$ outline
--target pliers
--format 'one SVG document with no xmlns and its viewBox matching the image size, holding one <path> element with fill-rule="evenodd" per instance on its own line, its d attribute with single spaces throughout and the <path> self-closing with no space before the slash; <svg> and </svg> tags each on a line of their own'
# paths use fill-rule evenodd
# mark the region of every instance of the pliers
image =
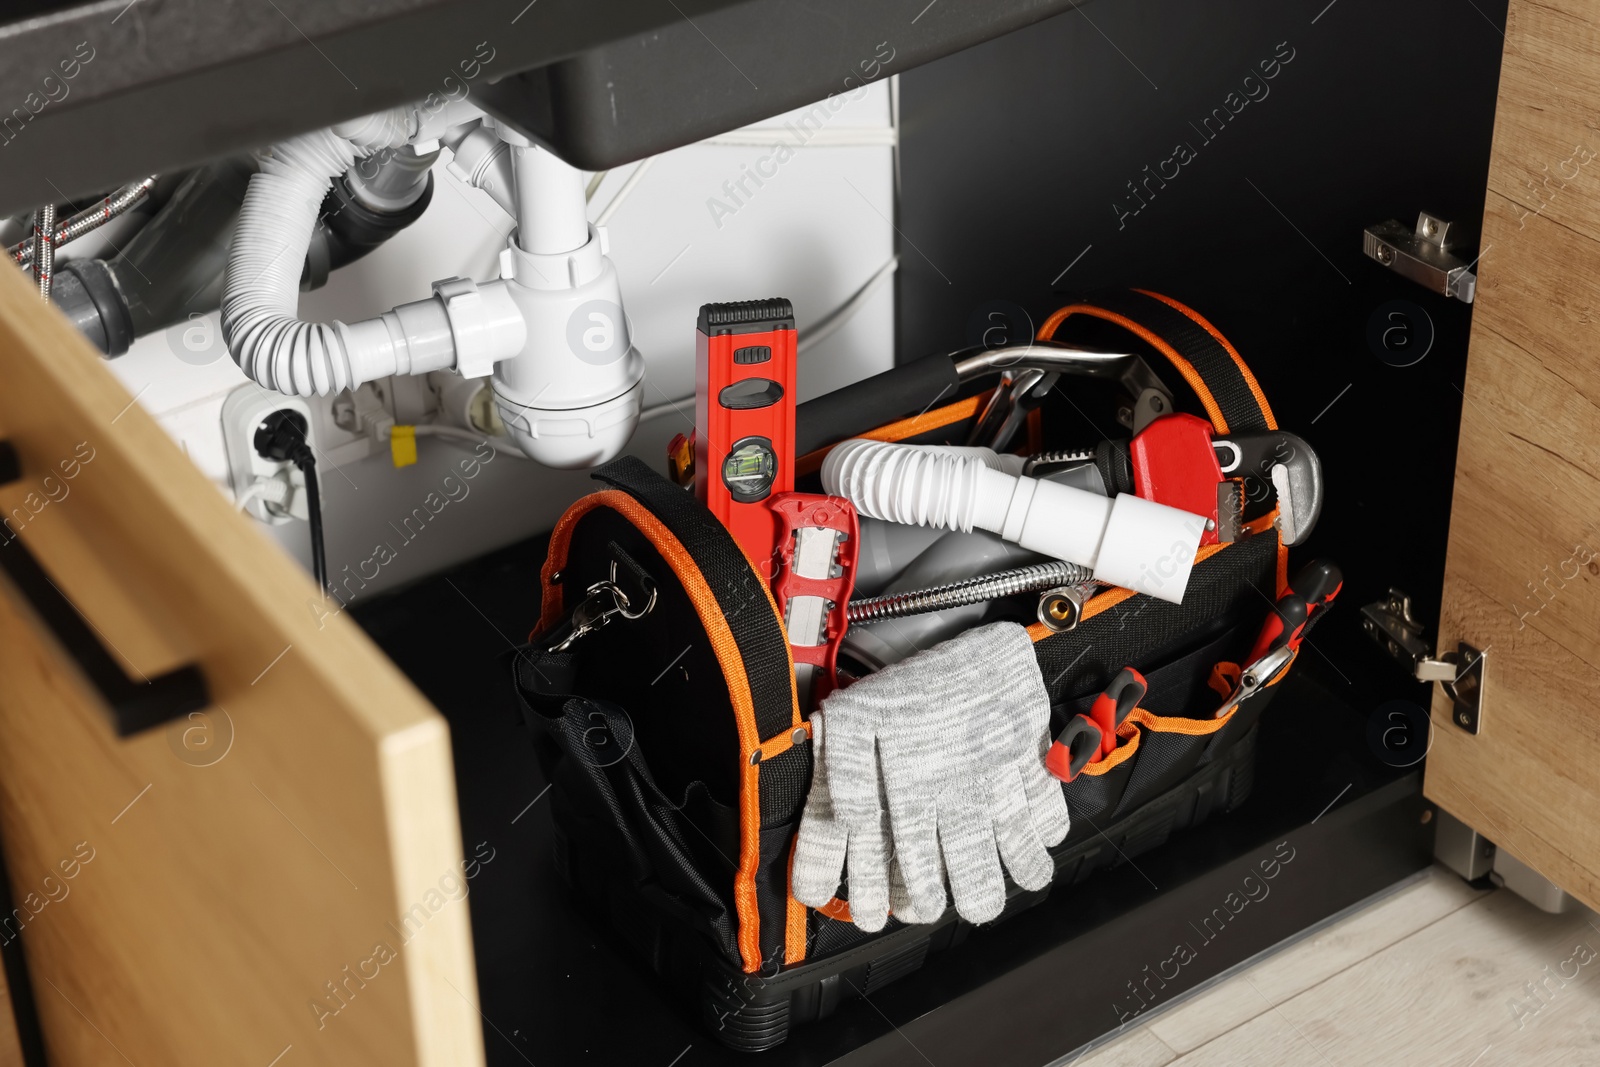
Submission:
<svg viewBox="0 0 1600 1067">
<path fill-rule="evenodd" d="M 1064 782 L 1071 782 L 1088 763 L 1100 760 L 1116 749 L 1117 729 L 1148 692 L 1148 683 L 1142 674 L 1130 667 L 1124 667 L 1096 699 L 1088 714 L 1074 715 L 1056 737 L 1046 756 L 1046 767 L 1054 777 Z"/>
<path fill-rule="evenodd" d="M 1216 712 L 1215 717 L 1220 718 L 1234 710 L 1247 699 L 1274 683 L 1293 659 L 1311 626 L 1320 618 L 1342 588 L 1342 573 L 1332 561 L 1319 559 L 1309 563 L 1295 575 L 1265 621 L 1252 648 L 1238 684 Z"/>
</svg>

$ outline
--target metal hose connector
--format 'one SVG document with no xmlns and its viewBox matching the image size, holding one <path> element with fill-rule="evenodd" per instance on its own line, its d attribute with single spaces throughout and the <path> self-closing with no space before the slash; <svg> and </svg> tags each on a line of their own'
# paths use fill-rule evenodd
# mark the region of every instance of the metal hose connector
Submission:
<svg viewBox="0 0 1600 1067">
<path fill-rule="evenodd" d="M 56 209 L 54 204 L 46 204 L 37 209 L 35 216 L 35 236 L 38 251 L 33 264 L 34 273 L 41 298 L 48 303 L 52 288 L 55 241 L 54 242 Z"/>
<path fill-rule="evenodd" d="M 1021 593 L 1035 592 L 1092 580 L 1092 569 L 1065 561 L 1053 561 L 1045 563 L 977 576 L 948 584 L 851 601 L 847 609 L 848 622 L 854 623 L 896 618 L 948 609 Z"/>
<path fill-rule="evenodd" d="M 1095 453 L 1095 449 L 1087 449 L 1046 451 L 1028 457 L 1023 467 L 1023 474 L 1031 476 L 1038 467 L 1062 465 L 1070 465 L 1093 461 Z"/>
<path fill-rule="evenodd" d="M 157 178 L 152 176 L 122 187 L 98 203 L 76 213 L 54 228 L 54 246 L 64 245 L 100 227 L 131 209 L 147 197 Z M 8 254 L 18 265 L 26 267 L 33 262 L 36 238 L 30 236 L 7 249 Z"/>
</svg>

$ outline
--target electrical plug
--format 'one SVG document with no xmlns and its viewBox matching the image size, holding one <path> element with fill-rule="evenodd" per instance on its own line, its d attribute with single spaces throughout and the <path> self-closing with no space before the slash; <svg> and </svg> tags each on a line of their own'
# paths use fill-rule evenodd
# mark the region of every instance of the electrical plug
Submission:
<svg viewBox="0 0 1600 1067">
<path fill-rule="evenodd" d="M 303 472 L 316 461 L 307 441 L 308 426 L 304 416 L 292 409 L 279 409 L 267 415 L 254 434 L 253 445 L 258 455 L 266 459 L 279 462 L 291 462 Z"/>
</svg>

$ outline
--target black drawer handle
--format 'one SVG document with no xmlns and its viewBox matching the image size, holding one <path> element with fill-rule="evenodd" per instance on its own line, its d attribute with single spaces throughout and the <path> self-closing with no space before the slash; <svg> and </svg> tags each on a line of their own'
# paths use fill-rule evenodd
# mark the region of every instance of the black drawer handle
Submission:
<svg viewBox="0 0 1600 1067">
<path fill-rule="evenodd" d="M 150 679 L 132 680 L 102 644 L 83 616 L 56 586 L 13 531 L 0 526 L 0 567 L 104 700 L 117 734 L 124 738 L 211 705 L 206 679 L 198 667 L 189 664 Z M 15 447 L 0 439 L 0 486 L 21 479 L 21 469 Z"/>
</svg>

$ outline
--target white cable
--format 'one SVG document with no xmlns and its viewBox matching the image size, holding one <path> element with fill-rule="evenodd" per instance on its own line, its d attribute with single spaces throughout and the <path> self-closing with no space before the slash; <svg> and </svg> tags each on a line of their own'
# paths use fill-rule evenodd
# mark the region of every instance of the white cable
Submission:
<svg viewBox="0 0 1600 1067">
<path fill-rule="evenodd" d="M 290 484 L 278 477 L 263 477 L 255 480 L 252 484 L 236 497 L 235 502 L 236 510 L 244 511 L 255 499 L 262 498 L 265 504 L 283 509 L 293 488 Z"/>
<path fill-rule="evenodd" d="M 268 479 L 259 479 L 236 497 L 235 502 L 236 509 L 242 511 L 246 509 L 248 505 L 263 494 L 268 483 Z"/>
<path fill-rule="evenodd" d="M 498 454 L 525 460 L 529 459 L 506 438 L 497 438 L 455 426 L 428 423 L 412 425 L 413 433 L 419 437 L 435 437 L 442 440 L 474 445 L 486 444 Z M 386 442 L 392 434 L 392 424 L 380 428 L 377 435 Z"/>
<path fill-rule="evenodd" d="M 839 306 L 808 329 L 806 336 L 797 344 L 797 354 L 802 353 L 843 327 L 897 270 L 898 257 L 894 256 L 858 289 Z M 685 414 L 683 408 L 687 404 L 691 411 L 696 397 L 691 395 L 646 408 L 640 413 L 639 420 L 641 424 L 670 413 Z"/>
<path fill-rule="evenodd" d="M 436 424 L 419 424 L 414 427 L 414 432 L 419 436 L 433 436 L 441 439 L 473 444 L 486 443 L 498 454 L 511 456 L 520 459 L 528 459 L 525 455 L 507 440 L 452 426 Z"/>
<path fill-rule="evenodd" d="M 692 420 L 693 407 L 696 397 L 691 395 L 647 408 L 641 411 L 638 420 L 641 424 L 667 414 L 676 413 L 688 417 Z M 689 413 L 684 412 L 684 405 L 688 405 Z"/>
<path fill-rule="evenodd" d="M 641 161 L 596 219 L 594 225 L 598 228 L 606 225 L 658 157 L 650 156 Z"/>
<path fill-rule="evenodd" d="M 1094 579 L 1180 604 L 1206 523 L 1202 517 L 1126 493 L 1112 499 L 1066 485 L 1008 474 L 991 466 L 983 450 L 928 447 L 853 439 L 834 447 L 823 464 L 822 479 L 825 491 L 848 498 L 861 514 L 894 522 L 969 532 L 976 528 L 991 531 L 1025 549 L 1094 568 Z"/>
<path fill-rule="evenodd" d="M 892 257 L 841 305 L 809 328 L 805 336 L 797 343 L 797 354 L 803 353 L 843 327 L 897 270 L 898 255 Z"/>
</svg>

